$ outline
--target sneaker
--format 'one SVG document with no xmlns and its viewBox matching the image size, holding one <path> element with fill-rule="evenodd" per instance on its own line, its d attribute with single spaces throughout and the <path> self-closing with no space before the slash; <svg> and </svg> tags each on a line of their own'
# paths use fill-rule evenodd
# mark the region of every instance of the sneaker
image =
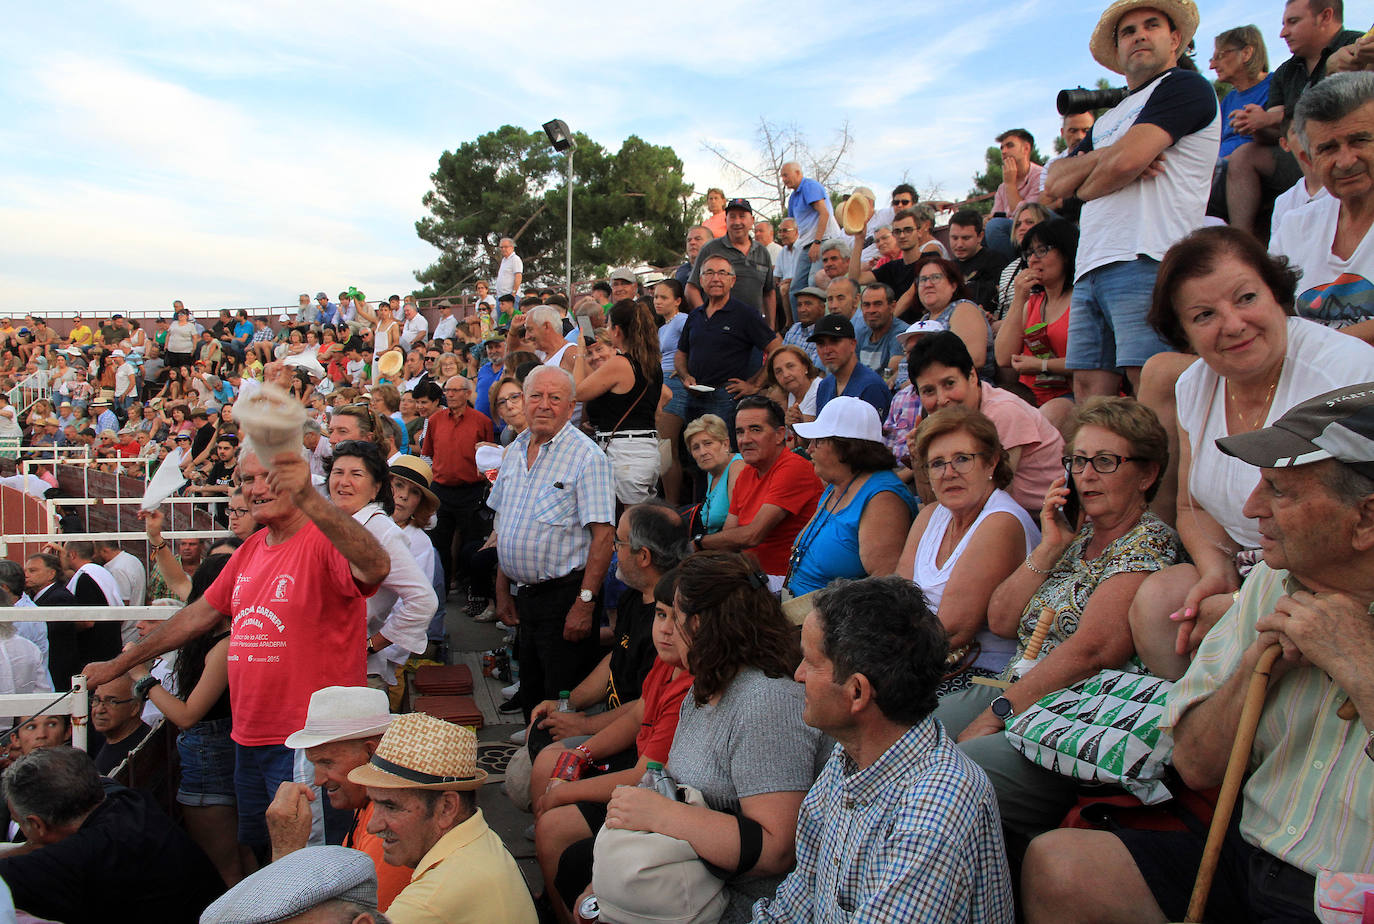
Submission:
<svg viewBox="0 0 1374 924">
<path fill-rule="evenodd" d="M 513 698 L 520 688 L 518 681 L 502 688 L 501 693 L 507 699 Z"/>
<path fill-rule="evenodd" d="M 468 595 L 467 598 L 465 611 L 467 616 L 471 618 L 475 618 L 486 610 L 490 609 L 487 598 Z"/>
<path fill-rule="evenodd" d="M 513 744 L 520 745 L 524 745 L 526 741 L 527 729 L 521 727 L 521 729 L 509 736 L 507 740 Z"/>
<path fill-rule="evenodd" d="M 505 701 L 498 708 L 498 713 L 505 715 L 509 715 L 522 713 L 524 707 L 512 698 Z"/>
<path fill-rule="evenodd" d="M 479 623 L 495 623 L 498 619 L 494 603 L 485 606 L 487 607 L 476 615 L 472 617 L 474 622 Z"/>
</svg>

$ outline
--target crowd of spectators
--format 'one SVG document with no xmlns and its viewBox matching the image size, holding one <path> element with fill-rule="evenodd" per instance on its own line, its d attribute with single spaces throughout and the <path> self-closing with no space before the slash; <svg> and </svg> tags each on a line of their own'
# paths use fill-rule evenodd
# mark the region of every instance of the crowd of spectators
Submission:
<svg viewBox="0 0 1374 924">
<path fill-rule="evenodd" d="M 166 541 L 163 510 L 143 515 L 149 559 L 78 537 L 0 567 L 0 605 L 69 608 L 179 604 L 166 622 L 0 622 L 0 690 L 61 693 L 81 673 L 91 686 L 90 755 L 73 750 L 66 715 L 16 716 L 2 781 L 11 849 L 0 869 L 18 908 L 55 921 L 94 921 L 127 900 L 165 920 L 578 921 L 1161 921 L 1182 919 L 1249 679 L 1272 645 L 1281 651 L 1218 868 L 1206 920 L 1316 920 L 1338 876 L 1374 878 L 1374 288 L 1374 41 L 1343 27 L 1341 0 L 1293 0 L 1282 9 L 1291 59 L 1271 71 L 1259 29 L 1241 25 L 1216 36 L 1211 67 L 1234 88 L 1221 102 L 1191 59 L 1199 15 L 1192 0 L 1116 0 L 1088 38 L 1093 57 L 1127 84 L 1120 104 L 1062 119 L 1063 153 L 1039 165 L 1025 129 L 998 134 L 1003 171 L 990 216 L 959 208 L 946 223 L 905 183 L 882 205 L 862 186 L 843 200 L 788 162 L 786 216 L 774 227 L 745 199 L 709 190 L 706 220 L 686 232 L 684 263 L 656 277 L 617 267 L 581 297 L 533 287 L 511 237 L 471 313 L 442 301 L 431 318 L 413 297 L 321 292 L 275 318 L 226 311 L 198 318 L 179 301 L 168 319 L 75 318 L 64 336 L 39 317 L 0 321 L 0 452 L 67 447 L 66 460 L 138 477 L 170 459 L 230 539 Z M 529 781 L 508 778 L 503 795 L 528 811 L 540 883 L 531 891 L 476 802 L 485 778 L 472 731 L 404 708 L 411 659 L 443 656 L 445 619 L 504 625 L 520 669 L 504 703 Z M 1028 715 L 1101 686 L 1161 683 L 1151 718 L 1107 722 L 1158 739 L 1173 813 L 1141 795 L 1142 763 L 1105 778 L 1106 744 L 1044 755 L 1026 744 Z M 106 780 L 163 718 L 178 730 L 177 824 L 141 792 Z M 306 408 L 302 451 L 265 458 L 233 411 L 270 382 Z M 57 487 L 50 465 L 7 485 L 40 494 Z"/>
</svg>

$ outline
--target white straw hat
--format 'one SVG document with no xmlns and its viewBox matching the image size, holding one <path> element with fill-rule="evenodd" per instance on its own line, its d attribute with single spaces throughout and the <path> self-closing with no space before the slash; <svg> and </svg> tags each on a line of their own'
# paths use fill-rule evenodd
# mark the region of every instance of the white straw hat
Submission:
<svg viewBox="0 0 1374 924">
<path fill-rule="evenodd" d="M 385 691 L 366 687 L 331 686 L 315 691 L 310 698 L 305 727 L 286 738 L 285 746 L 295 749 L 304 749 L 328 743 L 380 736 L 386 731 L 395 717 L 389 711 L 389 701 Z"/>
</svg>

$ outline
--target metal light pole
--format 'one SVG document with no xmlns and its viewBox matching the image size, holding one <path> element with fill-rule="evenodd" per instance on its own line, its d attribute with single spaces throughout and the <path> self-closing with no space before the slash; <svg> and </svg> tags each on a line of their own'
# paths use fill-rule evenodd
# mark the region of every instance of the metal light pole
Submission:
<svg viewBox="0 0 1374 924">
<path fill-rule="evenodd" d="M 565 121 L 557 119 L 544 123 L 543 127 L 555 151 L 565 152 L 566 158 L 566 176 L 567 198 L 565 267 L 565 283 L 567 296 L 570 306 L 573 300 L 571 268 L 571 253 L 573 244 L 572 231 L 573 154 L 577 145 Z"/>
</svg>

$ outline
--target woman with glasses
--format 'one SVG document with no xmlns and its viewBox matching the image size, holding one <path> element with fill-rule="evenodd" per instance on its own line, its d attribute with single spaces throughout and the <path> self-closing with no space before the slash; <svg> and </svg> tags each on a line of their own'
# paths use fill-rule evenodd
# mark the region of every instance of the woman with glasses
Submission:
<svg viewBox="0 0 1374 924">
<path fill-rule="evenodd" d="M 995 347 L 998 366 L 1011 368 L 1034 397 L 1043 414 L 1062 432 L 1072 411 L 1072 379 L 1066 365 L 1068 327 L 1079 230 L 1071 223 L 1060 218 L 1034 225 L 1022 236 L 1020 247 L 1026 267 L 1015 276 L 1013 301 L 997 333 Z"/>
<path fill-rule="evenodd" d="M 405 663 L 411 654 L 423 653 L 427 645 L 427 629 L 439 603 L 432 584 L 432 575 L 422 573 L 410 549 L 410 542 L 391 519 L 394 509 L 391 474 L 377 444 L 361 440 L 345 440 L 334 445 L 332 457 L 326 462 L 326 477 L 331 501 L 370 531 L 390 557 L 391 571 L 367 602 L 368 624 L 367 657 L 368 685 L 384 690 L 396 684 L 396 667 Z"/>
<path fill-rule="evenodd" d="M 505 425 L 499 437 L 502 446 L 508 446 L 527 426 L 524 407 L 524 396 L 521 384 L 513 375 L 503 375 L 490 389 L 490 405 Z"/>
<path fill-rule="evenodd" d="M 1143 671 L 1128 620 L 1129 605 L 1149 575 L 1177 562 L 1183 552 L 1175 532 L 1147 509 L 1168 461 L 1167 435 L 1153 412 L 1132 398 L 1095 398 L 1076 411 L 1065 471 L 1047 494 L 1040 516 L 1042 536 L 1037 546 L 994 591 L 988 603 L 988 622 L 993 633 L 1017 639 L 1017 654 L 1001 677 L 1014 683 L 1005 690 L 978 685 L 944 698 L 936 714 L 968 754 L 985 769 L 997 788 L 1004 824 L 1027 837 L 1056 825 L 1076 798 L 1076 786 L 1071 779 L 1038 767 L 1015 750 L 1002 733 L 1011 720 L 1048 694 L 1070 686 L 1108 668 Z M 1024 655 L 1043 610 L 1053 613 L 1037 660 L 1017 678 L 1017 663 Z M 1081 508 L 1081 524 L 1073 513 L 1072 494 Z"/>
<path fill-rule="evenodd" d="M 810 441 L 810 456 L 816 474 L 826 486 L 813 516 L 794 541 L 784 586 L 794 598 L 823 588 L 836 579 L 890 574 L 897 563 L 903 539 L 917 508 L 914 496 L 894 473 L 895 457 L 882 441 L 881 421 L 872 405 L 862 399 L 840 396 L 828 402 L 815 422 L 796 424 L 797 435 Z"/>
<path fill-rule="evenodd" d="M 1249 105 L 1266 106 L 1269 94 L 1270 80 L 1266 47 L 1260 29 L 1252 24 L 1226 30 L 1216 36 L 1210 66 L 1219 81 L 1233 87 L 1221 101 L 1221 135 L 1219 158 L 1223 161 L 1238 148 L 1253 139 L 1251 132 L 1237 127 L 1236 118 Z M 1247 120 L 1243 117 L 1239 122 L 1243 127 Z"/>
<path fill-rule="evenodd" d="M 1019 272 L 1026 268 L 1027 262 L 1023 252 L 1023 235 L 1037 224 L 1055 217 L 1051 211 L 1039 202 L 1022 201 L 1014 210 L 1011 217 L 1011 227 L 1010 236 L 1012 245 L 1017 257 L 1004 267 L 998 282 L 998 319 L 1004 319 L 1011 307 L 1014 295 L 1014 279 Z"/>
<path fill-rule="evenodd" d="M 1024 508 L 1005 491 L 1013 476 L 994 424 L 986 416 L 959 404 L 932 413 L 917 431 L 913 458 L 925 471 L 937 502 L 923 507 L 908 535 L 894 573 L 917 584 L 949 634 L 949 671 L 938 692 L 943 695 L 967 688 L 974 676 L 995 677 L 1005 668 L 1016 648 L 1012 634 L 996 635 L 988 626 L 988 603 L 996 587 L 1019 566 L 1041 540 L 1040 531 Z"/>
<path fill-rule="evenodd" d="M 1180 676 L 1206 631 L 1231 607 L 1232 595 L 1260 555 L 1260 524 L 1244 515 L 1245 500 L 1260 478 L 1259 469 L 1217 450 L 1215 440 L 1263 428 L 1298 403 L 1346 384 L 1367 380 L 1374 365 L 1374 348 L 1351 336 L 1295 316 L 1296 274 L 1283 259 L 1273 257 L 1247 232 L 1221 226 L 1195 231 L 1170 248 L 1161 264 L 1148 321 L 1170 345 L 1198 357 L 1163 393 L 1162 418 L 1174 421 L 1178 448 L 1176 525 L 1191 561 L 1153 577 L 1133 608 L 1132 623 L 1138 637 L 1151 636 L 1156 642 L 1147 646 L 1147 664 L 1160 676 Z M 1154 398 L 1145 388 L 1155 377 L 1148 371 L 1142 377 L 1142 396 Z M 1160 354 L 1161 360 L 1188 361 L 1177 354 Z"/>
<path fill-rule="evenodd" d="M 226 510 L 229 529 L 239 541 L 245 541 L 260 528 L 253 515 L 251 507 L 244 496 L 242 486 L 236 486 L 228 497 Z"/>
<path fill-rule="evenodd" d="M 617 301 L 609 313 L 609 338 L 613 350 L 593 372 L 583 351 L 577 352 L 573 369 L 577 401 L 584 403 L 586 418 L 596 430 L 596 440 L 611 461 L 617 500 L 626 507 L 656 495 L 659 461 L 656 415 L 664 394 L 662 365 L 657 332 L 651 311 L 632 299 Z"/>
<path fill-rule="evenodd" d="M 910 323 L 923 320 L 934 320 L 959 336 L 964 342 L 981 379 L 995 382 L 995 364 L 991 326 L 982 308 L 974 301 L 958 267 L 949 259 L 934 255 L 927 255 L 918 260 L 916 278 L 917 296 L 922 312 L 914 317 L 901 319 Z"/>
</svg>

